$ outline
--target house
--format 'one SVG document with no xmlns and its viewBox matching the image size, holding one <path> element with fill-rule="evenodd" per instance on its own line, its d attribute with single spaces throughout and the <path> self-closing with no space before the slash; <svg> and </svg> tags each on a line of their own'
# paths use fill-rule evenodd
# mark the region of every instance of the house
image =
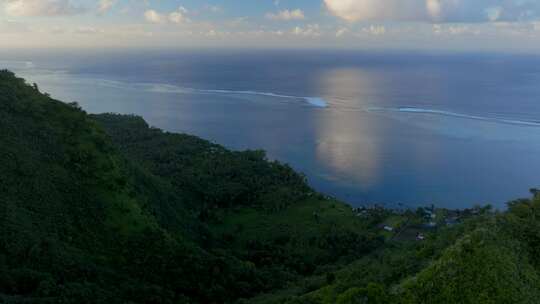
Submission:
<svg viewBox="0 0 540 304">
<path fill-rule="evenodd" d="M 388 226 L 384 226 L 383 229 L 387 231 L 391 232 L 395 229 L 392 227 Z"/>
</svg>

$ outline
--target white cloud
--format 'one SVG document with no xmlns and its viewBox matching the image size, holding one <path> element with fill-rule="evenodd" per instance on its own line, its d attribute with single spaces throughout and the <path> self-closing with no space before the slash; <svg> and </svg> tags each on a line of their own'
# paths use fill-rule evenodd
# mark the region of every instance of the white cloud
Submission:
<svg viewBox="0 0 540 304">
<path fill-rule="evenodd" d="M 494 22 L 499 20 L 503 14 L 503 8 L 501 7 L 492 7 L 487 9 L 486 8 L 486 13 L 488 20 Z"/>
<path fill-rule="evenodd" d="M 345 35 L 347 33 L 348 33 L 349 30 L 346 28 L 343 28 L 339 29 L 336 33 L 336 37 L 341 37 Z"/>
<path fill-rule="evenodd" d="M 326 6 L 330 12 L 339 17 L 348 21 L 364 21 L 386 19 L 412 19 L 417 12 L 414 3 L 422 0 L 324 0 Z"/>
<path fill-rule="evenodd" d="M 292 20 L 301 20 L 305 19 L 305 16 L 303 11 L 299 9 L 291 10 L 286 9 L 288 10 L 284 10 L 277 13 L 268 13 L 266 14 L 266 18 L 272 20 L 281 20 L 285 21 Z"/>
<path fill-rule="evenodd" d="M 439 20 L 441 18 L 442 8 L 441 1 L 439 0 L 426 0 L 426 8 L 428 15 L 435 19 L 435 20 Z"/>
<path fill-rule="evenodd" d="M 165 19 L 163 15 L 154 10 L 151 9 L 144 12 L 144 17 L 147 22 L 154 23 L 164 23 L 166 19 Z"/>
<path fill-rule="evenodd" d="M 297 36 L 314 37 L 319 37 L 323 34 L 322 33 L 318 24 L 309 24 L 305 27 L 301 27 L 297 26 L 292 30 L 292 34 Z"/>
<path fill-rule="evenodd" d="M 14 17 L 43 16 L 52 16 L 71 15 L 84 12 L 84 10 L 81 6 L 77 6 L 69 0 L 5 0 L 0 2 L 4 2 L 4 10 L 7 15 Z"/>
<path fill-rule="evenodd" d="M 79 34 L 89 35 L 94 34 L 103 33 L 103 31 L 99 29 L 92 27 L 79 27 L 74 30 L 74 33 Z"/>
<path fill-rule="evenodd" d="M 178 24 L 184 23 L 190 21 L 188 17 L 186 16 L 188 12 L 188 10 L 187 9 L 183 7 L 179 7 L 176 11 L 171 12 L 168 17 L 168 20 L 173 23 Z"/>
<path fill-rule="evenodd" d="M 362 32 L 363 32 L 368 34 L 377 36 L 386 34 L 386 27 L 384 26 L 369 25 L 371 26 L 362 28 Z"/>
<path fill-rule="evenodd" d="M 540 13 L 540 1 L 536 0 L 324 0 L 327 9 L 333 14 L 338 17 L 351 22 L 358 21 L 386 20 L 393 21 L 420 21 L 437 23 L 442 22 L 476 22 L 507 21 L 528 20 L 538 18 Z"/>
<path fill-rule="evenodd" d="M 437 35 L 460 35 L 464 34 L 479 35 L 480 31 L 471 26 L 465 25 L 448 25 L 434 24 L 432 28 L 433 33 Z"/>
<path fill-rule="evenodd" d="M 103 14 L 107 12 L 116 4 L 117 0 L 100 0 L 98 4 L 98 12 L 101 14 Z"/>
<path fill-rule="evenodd" d="M 187 16 L 188 10 L 183 7 L 179 7 L 178 9 L 169 13 L 160 13 L 152 9 L 145 11 L 144 17 L 147 22 L 158 24 L 170 23 L 177 24 L 181 24 L 186 23 L 191 21 Z"/>
</svg>

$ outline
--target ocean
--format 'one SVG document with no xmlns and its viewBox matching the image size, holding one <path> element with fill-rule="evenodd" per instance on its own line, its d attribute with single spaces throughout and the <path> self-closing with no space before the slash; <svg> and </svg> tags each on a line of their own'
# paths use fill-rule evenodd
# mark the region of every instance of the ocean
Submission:
<svg viewBox="0 0 540 304">
<path fill-rule="evenodd" d="M 39 51 L 0 51 L 0 68 L 10 69 L 58 99 L 68 102 L 76 101 L 89 113 L 111 112 L 141 115 L 152 125 L 168 131 L 193 134 L 234 149 L 265 149 L 269 158 L 285 162 L 306 175 L 310 184 L 319 191 L 357 206 L 379 204 L 389 207 L 414 207 L 434 204 L 441 207 L 462 208 L 487 204 L 503 209 L 507 201 L 527 196 L 529 188 L 540 187 L 540 56 L 503 54 L 380 52 L 371 51 L 287 50 L 262 51 L 250 50 L 119 50 L 93 51 L 61 50 Z"/>
</svg>

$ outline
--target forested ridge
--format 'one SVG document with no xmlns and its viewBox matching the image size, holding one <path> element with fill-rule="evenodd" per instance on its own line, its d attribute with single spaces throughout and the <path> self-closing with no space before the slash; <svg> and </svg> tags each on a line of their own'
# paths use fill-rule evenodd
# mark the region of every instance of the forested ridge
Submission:
<svg viewBox="0 0 540 304">
<path fill-rule="evenodd" d="M 390 210 L 379 207 L 355 208 L 314 191 L 303 176 L 285 164 L 267 159 L 263 151 L 231 151 L 221 146 L 190 135 L 168 133 L 149 126 L 141 117 L 115 114 L 88 115 L 74 103 L 66 104 L 56 100 L 8 71 L 0 71 L 0 303 L 391 303 L 540 303 L 540 192 L 532 190 L 532 198 L 512 201 L 505 212 L 479 207 L 466 210 L 447 210 L 430 207 L 413 210 Z"/>
</svg>

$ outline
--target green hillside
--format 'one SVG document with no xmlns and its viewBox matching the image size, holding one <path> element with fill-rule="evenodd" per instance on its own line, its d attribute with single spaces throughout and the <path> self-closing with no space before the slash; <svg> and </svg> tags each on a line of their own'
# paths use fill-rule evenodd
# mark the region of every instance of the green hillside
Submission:
<svg viewBox="0 0 540 304">
<path fill-rule="evenodd" d="M 532 199 L 513 202 L 506 213 L 496 212 L 488 208 L 457 211 L 430 209 L 395 211 L 376 207 L 357 209 L 313 191 L 302 176 L 283 163 L 267 160 L 264 151 L 233 151 L 193 136 L 169 133 L 150 127 L 141 117 L 110 114 L 88 115 L 75 104 L 64 104 L 40 92 L 37 85 L 29 85 L 9 71 L 0 71 L 0 303 L 535 303 L 540 296 L 540 260 L 536 254 L 540 249 L 540 197 L 535 190 Z M 426 224 L 436 220 L 435 228 Z"/>
</svg>

